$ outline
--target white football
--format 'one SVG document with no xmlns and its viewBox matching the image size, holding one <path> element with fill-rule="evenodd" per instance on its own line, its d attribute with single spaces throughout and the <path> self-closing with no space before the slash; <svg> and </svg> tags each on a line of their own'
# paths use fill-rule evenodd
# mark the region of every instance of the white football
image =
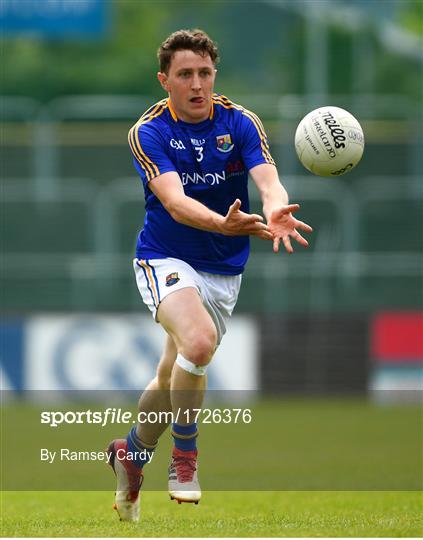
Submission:
<svg viewBox="0 0 423 540">
<path fill-rule="evenodd" d="M 295 147 L 299 159 L 306 169 L 317 175 L 326 177 L 342 175 L 352 170 L 358 163 L 362 156 L 364 148 L 364 137 L 362 129 L 356 118 L 347 111 L 341 108 L 332 106 L 326 106 L 314 110 L 306 115 L 298 125 L 295 136 Z"/>
</svg>

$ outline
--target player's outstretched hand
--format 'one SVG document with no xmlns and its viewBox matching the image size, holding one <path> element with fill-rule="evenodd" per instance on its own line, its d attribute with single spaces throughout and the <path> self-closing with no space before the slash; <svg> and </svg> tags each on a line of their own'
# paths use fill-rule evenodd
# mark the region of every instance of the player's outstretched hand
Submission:
<svg viewBox="0 0 423 540">
<path fill-rule="evenodd" d="M 273 235 L 273 252 L 278 252 L 281 239 L 287 252 L 291 253 L 294 251 L 291 244 L 291 237 L 304 247 L 308 246 L 307 240 L 299 233 L 297 229 L 300 229 L 305 232 L 310 233 L 312 232 L 312 227 L 305 223 L 296 219 L 292 214 L 297 211 L 300 207 L 298 204 L 292 204 L 273 210 L 268 221 L 268 226 Z"/>
<path fill-rule="evenodd" d="M 269 240 L 273 240 L 273 235 L 270 230 L 269 226 L 263 223 L 263 217 L 256 214 L 250 214 L 240 211 L 241 201 L 237 198 L 229 208 L 229 210 L 224 219 L 221 233 L 230 236 L 241 236 L 250 235 L 257 236 L 263 239 Z"/>
</svg>

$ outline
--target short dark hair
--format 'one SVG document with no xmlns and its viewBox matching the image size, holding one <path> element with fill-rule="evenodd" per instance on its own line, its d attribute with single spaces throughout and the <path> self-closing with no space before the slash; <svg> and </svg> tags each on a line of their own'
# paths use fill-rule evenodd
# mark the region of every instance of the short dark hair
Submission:
<svg viewBox="0 0 423 540">
<path fill-rule="evenodd" d="M 179 50 L 190 50 L 205 57 L 208 54 L 215 65 L 219 60 L 219 55 L 217 46 L 205 32 L 199 29 L 191 30 L 179 30 L 171 34 L 160 46 L 157 54 L 161 73 L 168 73 L 172 58 L 175 52 Z"/>
</svg>

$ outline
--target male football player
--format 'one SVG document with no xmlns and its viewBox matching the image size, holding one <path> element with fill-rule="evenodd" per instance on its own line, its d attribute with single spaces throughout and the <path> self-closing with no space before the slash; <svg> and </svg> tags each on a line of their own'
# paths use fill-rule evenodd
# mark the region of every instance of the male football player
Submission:
<svg viewBox="0 0 423 540">
<path fill-rule="evenodd" d="M 167 334 L 164 350 L 157 369 L 157 375 L 140 398 L 139 411 L 173 411 L 172 433 L 174 444 L 169 472 L 169 495 L 179 502 L 199 502 L 201 494 L 197 473 L 197 426 L 191 413 L 193 408 L 201 408 L 205 389 L 207 367 L 226 330 L 226 323 L 236 304 L 243 271 L 249 255 L 249 235 L 272 241 L 274 252 L 278 252 L 281 240 L 287 252 L 292 253 L 291 238 L 306 247 L 308 243 L 297 230 L 311 232 L 311 227 L 292 216 L 300 206 L 288 203 L 288 196 L 279 179 L 262 123 L 256 115 L 214 91 L 218 53 L 215 43 L 201 30 L 180 30 L 169 36 L 161 45 L 158 52 L 160 68 L 158 80 L 168 96 L 148 109 L 129 132 L 129 142 L 135 165 L 144 186 L 146 211 L 144 226 L 138 237 L 134 267 L 138 287 L 143 300 Z M 148 453 L 153 451 L 167 426 L 165 422 L 137 424 L 125 439 L 117 439 L 110 444 L 111 460 L 117 479 L 115 506 L 121 519 L 136 521 L 139 517 L 139 493 Z M 248 182 L 249 174 L 255 183 L 262 199 L 264 217 L 249 213 Z M 184 412 L 176 418 L 178 410 Z"/>
</svg>

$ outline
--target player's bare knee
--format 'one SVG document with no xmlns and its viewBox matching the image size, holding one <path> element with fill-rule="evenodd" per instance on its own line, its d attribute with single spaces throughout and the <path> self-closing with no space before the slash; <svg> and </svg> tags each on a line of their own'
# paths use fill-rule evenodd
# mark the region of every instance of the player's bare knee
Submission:
<svg viewBox="0 0 423 540">
<path fill-rule="evenodd" d="M 217 333 L 213 327 L 203 331 L 199 331 L 189 339 L 185 343 L 181 354 L 195 365 L 204 366 L 210 362 L 216 348 L 217 338 Z"/>
</svg>

